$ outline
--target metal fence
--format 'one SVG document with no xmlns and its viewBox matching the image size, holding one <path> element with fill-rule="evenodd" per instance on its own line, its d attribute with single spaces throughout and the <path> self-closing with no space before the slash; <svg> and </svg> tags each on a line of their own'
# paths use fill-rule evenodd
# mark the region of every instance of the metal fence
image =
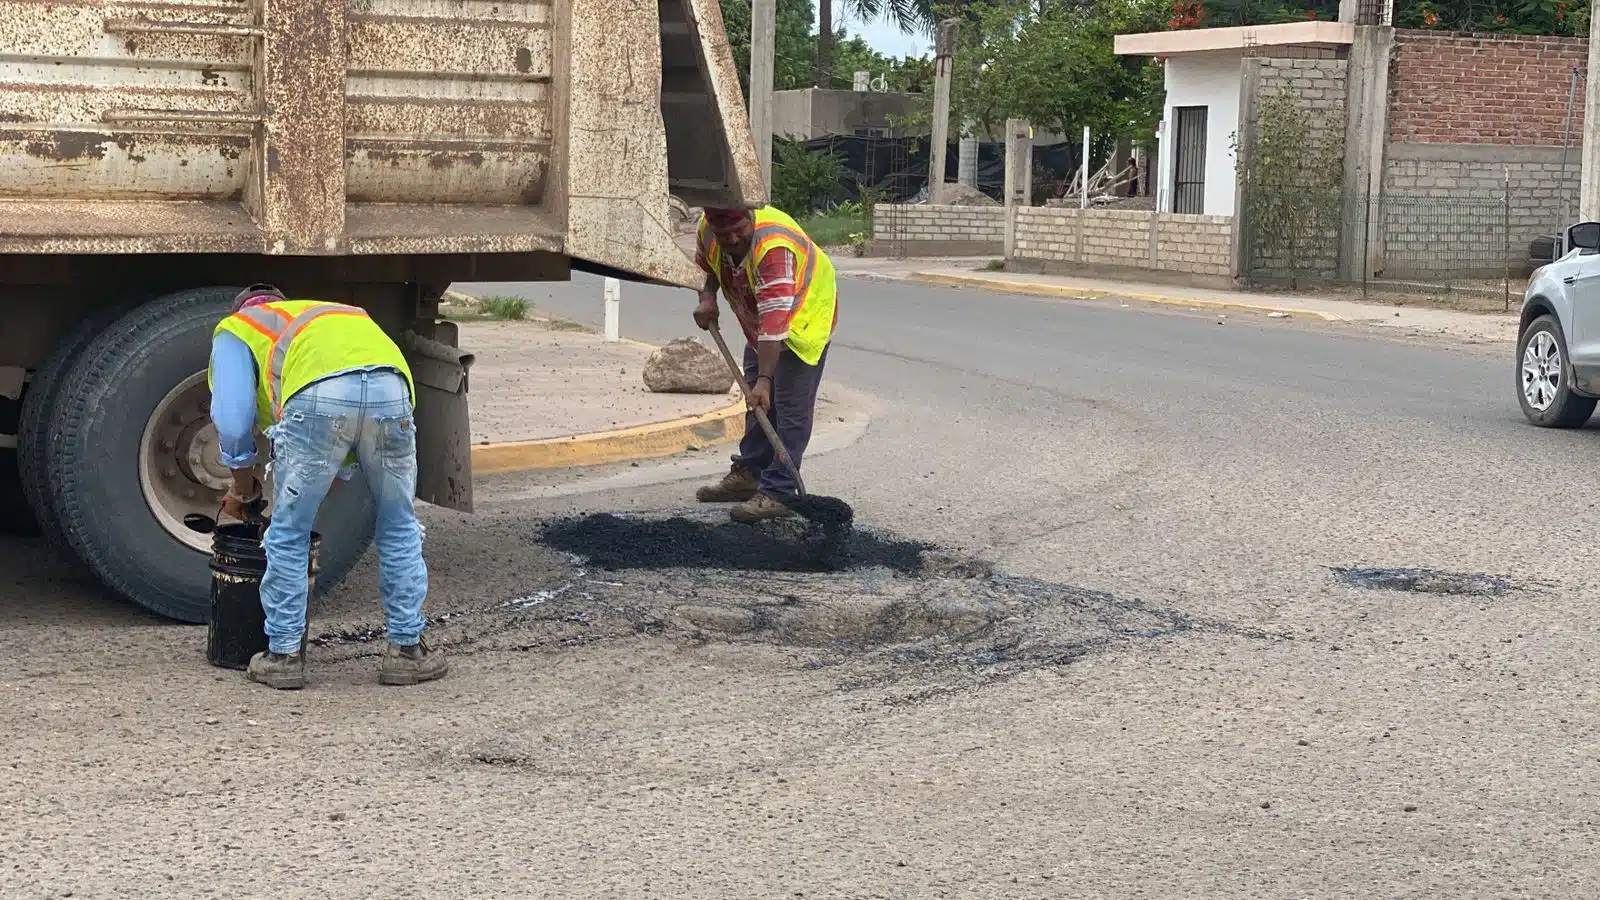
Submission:
<svg viewBox="0 0 1600 900">
<path fill-rule="evenodd" d="M 1239 217 L 1243 246 L 1242 273 L 1247 280 L 1270 285 L 1345 285 L 1368 297 L 1484 311 L 1509 309 L 1522 290 L 1527 273 L 1542 260 L 1530 260 L 1530 249 L 1548 229 L 1533 197 L 1524 211 L 1511 191 L 1414 193 L 1366 191 L 1354 194 L 1330 194 L 1324 202 L 1328 215 L 1312 216 L 1298 236 L 1266 231 L 1259 222 L 1283 220 L 1265 214 L 1272 198 L 1247 201 Z"/>
<path fill-rule="evenodd" d="M 874 166 L 885 173 L 878 182 L 878 188 L 862 197 L 868 234 L 874 238 L 874 252 L 878 255 L 897 259 L 905 257 L 903 238 L 908 214 L 903 200 L 915 196 L 927 187 L 927 162 L 923 160 L 916 164 L 914 148 L 904 143 L 889 143 L 873 148 Z M 879 234 L 892 235 L 884 239 L 875 238 Z"/>
<path fill-rule="evenodd" d="M 1351 223 L 1365 238 L 1357 244 L 1364 295 L 1420 296 L 1465 309 L 1510 309 L 1513 295 L 1513 275 L 1526 275 L 1527 265 L 1525 244 L 1520 255 L 1512 238 L 1510 193 L 1501 191 L 1493 195 L 1457 195 L 1449 197 L 1390 193 L 1357 204 Z"/>
</svg>

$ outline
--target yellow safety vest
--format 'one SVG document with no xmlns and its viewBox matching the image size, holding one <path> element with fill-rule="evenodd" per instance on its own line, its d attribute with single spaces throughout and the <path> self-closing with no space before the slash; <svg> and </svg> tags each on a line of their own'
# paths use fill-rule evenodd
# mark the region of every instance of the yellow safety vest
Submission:
<svg viewBox="0 0 1600 900">
<path fill-rule="evenodd" d="M 797 268 L 796 301 L 792 313 L 787 344 L 801 360 L 810 365 L 816 365 L 828 344 L 836 318 L 836 276 L 831 261 L 790 216 L 769 205 L 753 211 L 754 225 L 750 249 L 743 262 L 747 283 L 753 286 L 761 258 L 775 248 L 787 249 L 795 255 Z M 702 256 L 722 283 L 721 251 L 707 222 L 702 215 L 698 237 Z"/>
<path fill-rule="evenodd" d="M 257 368 L 257 425 L 264 431 L 281 419 L 284 403 L 308 385 L 339 371 L 377 366 L 390 367 L 405 375 L 414 404 L 416 393 L 410 370 L 400 349 L 360 307 L 313 301 L 275 301 L 246 308 L 220 321 L 213 335 L 225 332 L 241 339 L 251 349 Z M 208 369 L 208 387 L 212 377 Z"/>
</svg>

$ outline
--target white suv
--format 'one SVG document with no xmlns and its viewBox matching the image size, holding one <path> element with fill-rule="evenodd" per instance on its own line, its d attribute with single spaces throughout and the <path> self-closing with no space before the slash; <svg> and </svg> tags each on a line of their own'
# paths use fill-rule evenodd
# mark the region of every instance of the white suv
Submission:
<svg viewBox="0 0 1600 900">
<path fill-rule="evenodd" d="M 1584 222 L 1567 229 L 1564 255 L 1533 272 L 1523 303 L 1517 351 L 1518 399 L 1526 419 L 1540 427 L 1573 428 L 1586 424 L 1600 399 L 1600 222 Z"/>
</svg>

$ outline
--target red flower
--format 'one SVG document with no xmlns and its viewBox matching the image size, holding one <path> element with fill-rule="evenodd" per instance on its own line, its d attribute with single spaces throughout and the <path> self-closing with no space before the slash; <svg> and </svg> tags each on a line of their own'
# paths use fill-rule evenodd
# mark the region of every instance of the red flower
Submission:
<svg viewBox="0 0 1600 900">
<path fill-rule="evenodd" d="M 1426 10 L 1423 15 L 1424 24 L 1430 27 L 1437 25 L 1438 21 L 1438 17 L 1432 10 Z"/>
</svg>

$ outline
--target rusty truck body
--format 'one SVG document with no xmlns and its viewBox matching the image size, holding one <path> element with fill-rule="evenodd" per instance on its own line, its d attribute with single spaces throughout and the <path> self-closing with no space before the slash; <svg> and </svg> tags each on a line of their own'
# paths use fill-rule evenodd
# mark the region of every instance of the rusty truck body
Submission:
<svg viewBox="0 0 1600 900">
<path fill-rule="evenodd" d="M 448 322 L 438 321 L 438 298 L 453 281 L 566 280 L 573 269 L 688 286 L 700 279 L 675 240 L 673 206 L 758 204 L 763 188 L 716 0 L 0 0 L 0 519 L 31 519 L 52 543 L 82 560 L 110 589 L 162 615 L 193 622 L 207 617 L 209 537 L 184 527 L 184 515 L 216 512 L 228 475 L 218 459 L 205 376 L 212 330 L 240 286 L 271 281 L 291 295 L 361 305 L 405 347 L 418 379 L 419 498 L 461 510 L 472 503 L 466 388 L 471 357 Z M 371 541 L 372 506 L 366 489 L 332 494 L 322 511 L 321 589 L 347 572 Z"/>
</svg>

